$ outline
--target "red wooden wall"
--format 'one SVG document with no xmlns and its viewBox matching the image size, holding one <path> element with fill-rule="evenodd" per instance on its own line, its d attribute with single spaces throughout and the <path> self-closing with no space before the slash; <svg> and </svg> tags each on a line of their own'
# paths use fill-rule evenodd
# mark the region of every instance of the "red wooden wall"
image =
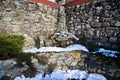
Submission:
<svg viewBox="0 0 120 80">
<path fill-rule="evenodd" d="M 69 7 L 82 4 L 85 3 L 95 1 L 93 0 L 75 0 L 71 2 L 69 2 L 69 3 L 64 5 L 64 7 Z"/>
<path fill-rule="evenodd" d="M 69 7 L 82 4 L 85 3 L 95 1 L 93 0 L 66 0 L 66 4 L 62 5 L 63 4 L 57 4 L 57 3 L 46 0 L 31 0 L 31 1 L 44 4 L 47 5 L 54 7 L 61 7 L 59 6 Z"/>
<path fill-rule="evenodd" d="M 59 7 L 63 5 L 59 4 L 46 0 L 31 0 L 34 2 L 40 3 L 54 7 Z"/>
<path fill-rule="evenodd" d="M 74 1 L 76 0 L 65 0 L 65 2 L 66 4 L 70 2 Z"/>
</svg>

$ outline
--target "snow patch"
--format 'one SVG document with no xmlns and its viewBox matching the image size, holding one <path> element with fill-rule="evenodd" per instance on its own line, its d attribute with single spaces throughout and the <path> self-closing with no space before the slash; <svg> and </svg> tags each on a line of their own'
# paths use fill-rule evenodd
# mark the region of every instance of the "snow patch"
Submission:
<svg viewBox="0 0 120 80">
<path fill-rule="evenodd" d="M 24 52 L 28 53 L 29 52 L 33 53 L 40 52 L 54 52 L 52 51 L 56 52 L 67 51 L 80 50 L 82 50 L 88 52 L 90 51 L 84 46 L 76 44 L 72 44 L 74 45 L 71 45 L 65 48 L 59 47 L 42 47 L 38 49 L 36 48 L 24 50 Z"/>
<path fill-rule="evenodd" d="M 97 51 L 93 53 L 99 52 L 106 56 L 113 57 L 117 57 L 116 54 L 120 54 L 120 52 L 111 50 L 107 50 L 103 48 L 101 48 Z"/>
<path fill-rule="evenodd" d="M 75 79 L 80 80 L 84 79 L 89 80 L 107 80 L 104 76 L 97 74 L 89 74 L 84 71 L 76 70 L 70 70 L 66 71 L 58 70 L 57 69 L 55 70 L 50 74 L 46 74 L 46 76 L 44 77 L 42 77 L 42 74 L 37 74 L 35 77 L 31 78 L 25 78 L 25 76 L 21 75 L 23 76 L 19 76 L 14 79 L 15 80 L 62 80 Z"/>
</svg>

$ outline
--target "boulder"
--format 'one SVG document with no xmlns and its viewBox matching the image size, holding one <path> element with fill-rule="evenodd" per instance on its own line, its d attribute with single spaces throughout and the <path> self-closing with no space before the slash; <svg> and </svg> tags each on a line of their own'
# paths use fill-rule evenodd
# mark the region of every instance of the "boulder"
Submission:
<svg viewBox="0 0 120 80">
<path fill-rule="evenodd" d="M 109 22 L 105 22 L 101 25 L 104 27 L 110 27 L 110 23 Z"/>
<path fill-rule="evenodd" d="M 115 25 L 115 26 L 120 27 L 120 21 L 117 21 Z"/>
</svg>

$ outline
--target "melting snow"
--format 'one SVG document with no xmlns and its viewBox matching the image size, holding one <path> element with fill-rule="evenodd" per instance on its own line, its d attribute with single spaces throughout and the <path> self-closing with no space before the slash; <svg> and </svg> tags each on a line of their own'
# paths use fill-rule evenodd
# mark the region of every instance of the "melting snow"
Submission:
<svg viewBox="0 0 120 80">
<path fill-rule="evenodd" d="M 120 53 L 120 52 L 115 51 L 111 50 L 107 50 L 102 48 L 100 48 L 97 52 L 99 52 L 103 53 L 103 55 L 111 57 L 117 57 L 116 54 Z M 96 52 L 95 52 L 95 53 L 96 53 Z"/>
<path fill-rule="evenodd" d="M 84 46 L 76 44 L 72 44 L 74 45 L 71 45 L 65 48 L 59 47 L 42 47 L 38 49 L 36 48 L 25 50 L 23 51 L 27 53 L 29 52 L 33 53 L 40 52 L 49 52 L 54 51 L 55 52 L 68 51 L 78 50 L 82 50 L 88 52 L 90 51 Z"/>
<path fill-rule="evenodd" d="M 31 78 L 25 78 L 25 76 L 24 75 L 16 77 L 14 80 L 62 80 L 75 79 L 80 80 L 84 79 L 89 80 L 107 80 L 104 76 L 97 74 L 89 74 L 84 71 L 76 70 L 71 70 L 65 71 L 59 70 L 55 70 L 50 74 L 46 74 L 46 76 L 44 77 L 42 77 L 42 74 L 37 74 L 35 77 Z"/>
</svg>

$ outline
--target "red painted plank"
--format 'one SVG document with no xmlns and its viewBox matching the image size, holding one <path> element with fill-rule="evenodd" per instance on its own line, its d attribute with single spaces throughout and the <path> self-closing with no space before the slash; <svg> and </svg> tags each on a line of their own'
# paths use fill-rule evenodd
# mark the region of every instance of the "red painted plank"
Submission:
<svg viewBox="0 0 120 80">
<path fill-rule="evenodd" d="M 74 1 L 76 0 L 65 0 L 65 2 L 66 4 L 70 2 Z"/>
<path fill-rule="evenodd" d="M 93 0 L 71 0 L 69 3 L 69 0 L 66 0 L 68 3 L 64 5 L 53 2 L 46 0 L 30 0 L 37 3 L 41 3 L 47 5 L 54 7 L 61 7 L 59 6 L 69 7 L 82 4 L 85 3 L 95 1 Z"/>
<path fill-rule="evenodd" d="M 69 2 L 69 3 L 64 5 L 64 7 L 69 7 L 82 4 L 85 3 L 95 1 L 93 0 L 75 0 L 71 2 Z"/>
<path fill-rule="evenodd" d="M 63 5 L 59 4 L 46 0 L 30 0 L 37 3 L 41 3 L 47 5 L 54 7 L 59 7 Z"/>
</svg>

